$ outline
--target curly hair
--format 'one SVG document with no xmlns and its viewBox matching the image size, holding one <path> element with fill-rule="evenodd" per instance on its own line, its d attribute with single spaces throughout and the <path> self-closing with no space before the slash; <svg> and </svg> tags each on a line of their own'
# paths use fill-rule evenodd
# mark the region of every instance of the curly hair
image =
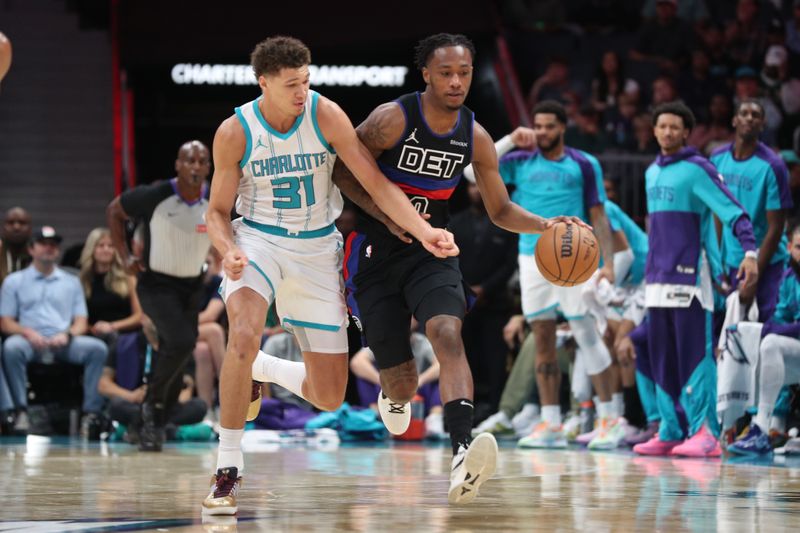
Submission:
<svg viewBox="0 0 800 533">
<path fill-rule="evenodd" d="M 538 114 L 554 114 L 559 123 L 566 125 L 567 121 L 567 116 L 566 111 L 563 105 L 557 101 L 553 100 L 545 100 L 536 104 L 531 113 L 531 116 L 534 117 Z"/>
<path fill-rule="evenodd" d="M 461 34 L 438 33 L 427 37 L 419 41 L 415 48 L 415 64 L 420 71 L 426 67 L 428 62 L 435 51 L 440 48 L 462 46 L 470 51 L 473 60 L 476 53 L 476 49 L 472 41 L 465 36 Z"/>
<path fill-rule="evenodd" d="M 690 131 L 695 127 L 696 122 L 694 114 L 686 104 L 681 101 L 675 101 L 662 104 L 658 106 L 653 110 L 652 117 L 652 126 L 655 127 L 658 121 L 658 117 L 662 114 L 672 114 L 681 117 L 684 127 Z"/>
<path fill-rule="evenodd" d="M 301 41 L 295 38 L 287 36 L 273 36 L 257 44 L 250 55 L 250 62 L 256 78 L 263 75 L 276 74 L 283 68 L 298 68 L 311 63 L 311 54 L 309 48 Z"/>
</svg>

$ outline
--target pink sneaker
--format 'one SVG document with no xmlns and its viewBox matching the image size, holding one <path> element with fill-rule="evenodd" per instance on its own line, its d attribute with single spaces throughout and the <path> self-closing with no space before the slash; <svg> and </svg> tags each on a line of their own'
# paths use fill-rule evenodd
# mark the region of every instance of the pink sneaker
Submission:
<svg viewBox="0 0 800 533">
<path fill-rule="evenodd" d="M 626 444 L 633 446 L 644 443 L 653 438 L 658 433 L 659 427 L 659 422 L 652 422 L 644 429 L 637 429 L 631 434 L 625 438 Z"/>
<path fill-rule="evenodd" d="M 665 456 L 669 455 L 672 449 L 681 444 L 681 441 L 661 441 L 657 433 L 655 436 L 646 442 L 638 444 L 633 447 L 634 452 L 641 455 L 656 456 Z"/>
<path fill-rule="evenodd" d="M 720 445 L 717 439 L 703 426 L 697 433 L 678 446 L 674 447 L 670 453 L 674 456 L 697 457 L 720 457 L 722 453 Z"/>
</svg>

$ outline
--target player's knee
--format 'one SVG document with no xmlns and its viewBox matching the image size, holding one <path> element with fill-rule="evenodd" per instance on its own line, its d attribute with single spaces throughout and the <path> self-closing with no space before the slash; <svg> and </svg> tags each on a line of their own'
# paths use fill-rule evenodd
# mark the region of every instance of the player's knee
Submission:
<svg viewBox="0 0 800 533">
<path fill-rule="evenodd" d="M 762 359 L 770 359 L 780 357 L 780 336 L 775 334 L 769 334 L 761 341 L 761 355 Z"/>
<path fill-rule="evenodd" d="M 335 411 L 341 406 L 345 398 L 345 389 L 339 390 L 330 389 L 318 395 L 315 402 L 316 407 L 324 411 Z"/>
<path fill-rule="evenodd" d="M 451 317 L 436 317 L 429 320 L 426 325 L 426 333 L 438 358 L 457 357 L 463 354 L 463 343 L 461 335 L 460 321 Z"/>
<path fill-rule="evenodd" d="M 224 330 L 220 324 L 215 322 L 211 322 L 203 325 L 203 336 L 208 339 L 224 339 Z"/>
<path fill-rule="evenodd" d="M 261 335 L 262 331 L 248 324 L 238 324 L 232 325 L 229 331 L 229 336 L 228 349 L 226 357 L 231 356 L 246 359 L 250 359 L 254 358 L 260 347 Z"/>
</svg>

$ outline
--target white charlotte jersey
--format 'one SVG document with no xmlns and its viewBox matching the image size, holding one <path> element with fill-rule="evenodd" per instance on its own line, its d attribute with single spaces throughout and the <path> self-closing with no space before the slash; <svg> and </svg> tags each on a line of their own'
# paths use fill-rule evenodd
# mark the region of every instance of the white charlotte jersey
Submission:
<svg viewBox="0 0 800 533">
<path fill-rule="evenodd" d="M 323 137 L 317 122 L 316 115 L 319 94 L 314 91 L 309 91 L 303 114 L 299 116 L 290 130 L 285 133 L 278 132 L 267 123 L 258 107 L 261 97 L 234 110 L 245 132 L 247 142 L 244 156 L 240 164 L 243 173 L 238 189 L 236 208 L 238 214 L 252 221 L 284 230 L 290 234 L 321 229 L 332 225 L 344 206 L 339 189 L 332 184 L 331 176 L 336 156 L 333 149 Z"/>
</svg>

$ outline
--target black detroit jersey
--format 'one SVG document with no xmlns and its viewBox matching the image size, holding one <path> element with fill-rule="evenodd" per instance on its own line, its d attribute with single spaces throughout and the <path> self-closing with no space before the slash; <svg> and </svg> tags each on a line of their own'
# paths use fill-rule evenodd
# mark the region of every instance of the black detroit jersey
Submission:
<svg viewBox="0 0 800 533">
<path fill-rule="evenodd" d="M 432 226 L 445 228 L 449 220 L 448 200 L 459 183 L 465 167 L 471 163 L 472 153 L 474 113 L 464 105 L 460 108 L 457 122 L 452 130 L 440 136 L 431 130 L 422 114 L 421 97 L 419 91 L 401 96 L 396 101 L 403 110 L 406 120 L 406 127 L 398 143 L 390 149 L 383 152 L 377 160 L 378 167 L 389 179 L 402 189 L 419 212 L 431 214 L 429 222 Z M 396 240 L 384 225 L 361 211 L 356 230 L 371 237 L 386 236 Z"/>
</svg>

